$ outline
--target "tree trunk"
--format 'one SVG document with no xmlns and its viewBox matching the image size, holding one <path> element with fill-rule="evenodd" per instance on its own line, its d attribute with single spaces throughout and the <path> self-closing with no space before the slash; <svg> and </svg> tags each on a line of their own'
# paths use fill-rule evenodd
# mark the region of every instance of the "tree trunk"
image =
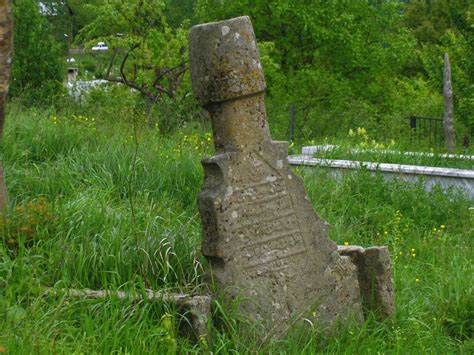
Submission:
<svg viewBox="0 0 474 355">
<path fill-rule="evenodd" d="M 5 116 L 5 107 L 8 90 L 12 53 L 12 40 L 13 34 L 12 11 L 12 4 L 11 0 L 0 0 L 0 140 L 3 132 Z M 4 179 L 2 166 L 0 162 L 0 213 L 4 213 L 8 205 L 8 197 L 6 185 Z"/>
<path fill-rule="evenodd" d="M 453 93 L 451 81 L 451 70 L 448 53 L 445 53 L 444 62 L 444 86 L 443 91 L 445 108 L 444 113 L 443 127 L 444 129 L 445 143 L 446 147 L 449 152 L 454 152 L 455 148 L 455 133 L 454 128 L 453 105 Z"/>
<path fill-rule="evenodd" d="M 153 121 L 151 105 L 151 100 L 149 96 L 147 96 L 146 99 L 146 111 L 148 128 L 152 129 L 153 127 Z"/>
</svg>

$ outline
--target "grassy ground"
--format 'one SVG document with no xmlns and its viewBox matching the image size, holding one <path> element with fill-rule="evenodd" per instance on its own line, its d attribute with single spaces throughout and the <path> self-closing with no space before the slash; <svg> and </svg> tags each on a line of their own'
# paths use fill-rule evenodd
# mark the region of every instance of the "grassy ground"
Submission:
<svg viewBox="0 0 474 355">
<path fill-rule="evenodd" d="M 473 331 L 474 302 L 473 291 L 472 244 L 474 221 L 473 203 L 460 193 L 425 192 L 421 184 L 413 185 L 395 181 L 387 183 L 380 177 L 373 177 L 363 172 L 348 175 L 340 182 L 332 181 L 325 171 L 301 172 L 308 192 L 318 213 L 332 224 L 331 237 L 340 244 L 389 245 L 394 265 L 397 313 L 382 323 L 371 317 L 361 326 L 345 325 L 329 340 L 316 329 L 302 331 L 296 327 L 282 340 L 262 340 L 258 335 L 259 325 L 239 315 L 234 306 L 215 301 L 213 307 L 212 344 L 203 339 L 195 343 L 177 335 L 179 319 L 173 305 L 131 301 L 48 298 L 41 296 L 45 287 L 64 287 L 137 291 L 147 288 L 203 293 L 202 275 L 205 262 L 200 255 L 200 224 L 195 200 L 202 180 L 201 158 L 212 154 L 211 137 L 202 128 L 189 126 L 172 136 L 165 137 L 145 128 L 143 122 L 109 122 L 82 116 L 57 116 L 47 113 L 13 110 L 9 115 L 2 151 L 12 210 L 0 223 L 0 348 L 12 354 L 49 353 L 143 353 L 208 352 L 221 353 L 276 352 L 307 353 L 321 352 L 374 353 L 470 353 L 474 352 Z"/>
</svg>

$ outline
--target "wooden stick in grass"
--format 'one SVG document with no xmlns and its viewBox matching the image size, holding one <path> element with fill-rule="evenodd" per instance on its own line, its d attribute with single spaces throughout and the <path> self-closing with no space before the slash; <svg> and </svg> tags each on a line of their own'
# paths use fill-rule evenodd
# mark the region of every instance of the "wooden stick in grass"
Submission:
<svg viewBox="0 0 474 355">
<path fill-rule="evenodd" d="M 59 296 L 64 295 L 69 298 L 92 299 L 97 299 L 116 298 L 126 300 L 141 300 L 156 301 L 174 303 L 181 309 L 185 310 L 189 315 L 190 325 L 194 333 L 198 338 L 203 337 L 207 337 L 207 329 L 211 306 L 211 300 L 210 296 L 204 295 L 198 295 L 194 296 L 182 293 L 171 293 L 149 290 L 145 290 L 145 292 L 135 292 L 135 293 L 120 291 L 81 289 L 66 289 L 58 290 L 50 288 L 44 292 L 44 296 Z"/>
</svg>

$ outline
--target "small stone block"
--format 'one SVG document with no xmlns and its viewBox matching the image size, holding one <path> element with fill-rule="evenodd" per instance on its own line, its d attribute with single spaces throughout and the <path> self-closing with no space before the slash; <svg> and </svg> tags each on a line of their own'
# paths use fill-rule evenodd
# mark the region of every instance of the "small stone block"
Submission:
<svg viewBox="0 0 474 355">
<path fill-rule="evenodd" d="M 338 251 L 341 256 L 349 256 L 357 269 L 359 285 L 364 307 L 377 313 L 382 320 L 394 313 L 395 309 L 395 297 L 393 283 L 393 277 L 391 261 L 387 246 L 363 248 L 359 246 L 338 246 Z"/>
<path fill-rule="evenodd" d="M 211 302 L 212 300 L 210 296 L 195 296 L 191 297 L 179 305 L 181 309 L 189 312 L 190 328 L 186 333 L 189 334 L 191 333 L 197 340 L 203 337 L 209 340 L 208 328 L 208 324 L 210 320 L 211 308 Z"/>
</svg>

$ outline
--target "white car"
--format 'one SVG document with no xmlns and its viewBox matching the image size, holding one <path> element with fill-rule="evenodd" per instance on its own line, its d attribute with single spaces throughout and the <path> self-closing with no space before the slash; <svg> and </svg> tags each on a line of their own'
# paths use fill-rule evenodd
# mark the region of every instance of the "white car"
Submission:
<svg viewBox="0 0 474 355">
<path fill-rule="evenodd" d="M 93 51 L 108 51 L 109 48 L 108 47 L 104 42 L 98 42 L 97 45 L 94 46 L 90 49 Z"/>
</svg>

